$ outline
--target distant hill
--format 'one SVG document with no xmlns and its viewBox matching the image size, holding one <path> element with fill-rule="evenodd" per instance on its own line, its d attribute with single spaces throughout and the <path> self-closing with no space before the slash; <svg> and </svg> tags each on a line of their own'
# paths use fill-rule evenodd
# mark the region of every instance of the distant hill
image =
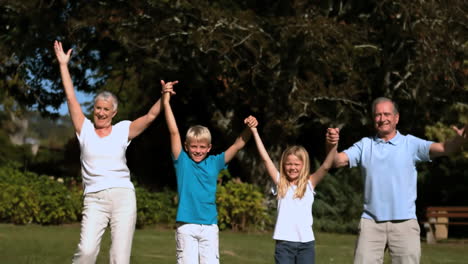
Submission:
<svg viewBox="0 0 468 264">
<path fill-rule="evenodd" d="M 74 135 L 74 131 L 69 115 L 61 116 L 55 119 L 41 116 L 38 112 L 29 112 L 20 117 L 17 116 L 12 113 L 8 115 L 3 115 L 2 121 L 1 123 L 2 129 L 9 137 L 12 144 L 17 145 L 22 145 L 26 144 L 35 145 L 39 145 L 43 147 L 55 149 L 61 149 Z"/>
</svg>

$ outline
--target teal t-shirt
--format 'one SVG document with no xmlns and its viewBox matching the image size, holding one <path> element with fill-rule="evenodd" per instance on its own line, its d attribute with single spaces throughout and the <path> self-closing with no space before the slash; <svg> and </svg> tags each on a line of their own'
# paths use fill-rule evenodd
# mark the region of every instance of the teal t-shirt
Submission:
<svg viewBox="0 0 468 264">
<path fill-rule="evenodd" d="M 416 219 L 416 209 L 415 202 L 417 195 L 417 177 L 416 162 L 430 161 L 429 151 L 430 145 L 434 142 L 425 140 L 409 135 L 402 135 L 398 131 L 396 136 L 387 142 L 377 137 L 370 137 L 364 138 L 345 151 L 349 159 L 349 166 L 354 167 L 359 166 L 364 179 L 364 211 L 362 217 L 379 221 Z"/>
<path fill-rule="evenodd" d="M 173 159 L 177 180 L 177 184 L 179 199 L 176 221 L 179 222 L 210 225 L 211 224 L 217 224 L 216 191 L 218 174 L 227 167 L 225 161 L 225 157 L 224 152 L 217 155 L 210 155 L 202 161 L 197 163 L 192 160 L 185 151 L 182 150 L 177 160 Z"/>
</svg>

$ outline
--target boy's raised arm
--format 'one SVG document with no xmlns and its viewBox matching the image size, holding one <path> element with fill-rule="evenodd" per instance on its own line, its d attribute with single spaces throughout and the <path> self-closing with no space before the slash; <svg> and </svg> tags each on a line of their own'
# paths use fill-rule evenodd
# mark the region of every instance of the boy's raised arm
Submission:
<svg viewBox="0 0 468 264">
<path fill-rule="evenodd" d="M 174 159 L 178 159 L 179 156 L 182 149 L 182 144 L 180 135 L 175 118 L 173 114 L 172 109 L 170 103 L 171 92 L 167 91 L 172 89 L 173 85 L 178 81 L 165 83 L 162 79 L 161 83 L 163 91 L 162 102 L 163 100 L 163 108 L 165 113 L 165 117 L 169 132 L 170 136 L 171 146 L 171 151 Z"/>
<path fill-rule="evenodd" d="M 257 122 L 257 121 L 254 117 L 250 116 L 244 121 L 247 125 L 247 126 L 236 140 L 233 145 L 230 146 L 225 152 L 225 163 L 229 163 L 232 160 L 239 150 L 243 148 L 248 140 L 249 140 L 251 136 L 251 132 L 249 127 L 252 125 L 256 126 Z"/>
<path fill-rule="evenodd" d="M 257 149 L 262 160 L 269 175 L 272 179 L 275 184 L 277 184 L 277 182 L 278 170 L 273 162 L 270 157 L 264 145 L 258 132 L 258 130 L 256 126 L 255 126 L 250 127 L 250 128 L 257 147 Z"/>
</svg>

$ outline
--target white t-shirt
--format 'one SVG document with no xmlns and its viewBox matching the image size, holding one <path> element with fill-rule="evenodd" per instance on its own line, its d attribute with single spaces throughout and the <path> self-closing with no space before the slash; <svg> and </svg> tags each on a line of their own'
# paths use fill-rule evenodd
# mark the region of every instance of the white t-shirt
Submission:
<svg viewBox="0 0 468 264">
<path fill-rule="evenodd" d="M 313 220 L 312 213 L 312 207 L 314 200 L 314 191 L 312 185 L 309 180 L 303 198 L 301 199 L 293 198 L 297 186 L 293 185 L 289 187 L 286 194 L 283 198 L 278 200 L 278 210 L 277 217 L 273 239 L 294 242 L 308 242 L 316 240 L 312 229 Z"/>
<path fill-rule="evenodd" d="M 131 121 L 122 121 L 113 126 L 111 132 L 108 136 L 101 138 L 96 134 L 94 126 L 89 119 L 85 118 L 80 134 L 77 137 L 80 144 L 81 154 L 80 158 L 81 162 L 84 193 L 97 192 L 105 189 L 117 187 L 135 189 L 130 179 L 130 172 L 127 166 L 125 153 L 130 142 L 128 138 Z"/>
</svg>

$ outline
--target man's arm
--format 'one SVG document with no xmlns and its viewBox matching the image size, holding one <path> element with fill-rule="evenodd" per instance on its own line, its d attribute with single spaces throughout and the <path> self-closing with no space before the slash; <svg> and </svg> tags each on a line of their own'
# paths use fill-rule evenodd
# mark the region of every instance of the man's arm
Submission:
<svg viewBox="0 0 468 264">
<path fill-rule="evenodd" d="M 170 136 L 171 146 L 171 151 L 174 159 L 178 159 L 182 149 L 182 144 L 179 131 L 177 125 L 176 121 L 171 108 L 170 102 L 171 92 L 164 92 L 162 98 L 164 111 L 165 113 L 165 117 L 169 132 Z M 162 79 L 161 83 L 163 87 L 163 92 L 167 85 L 172 85 L 169 83 L 166 84 Z"/>
<path fill-rule="evenodd" d="M 248 125 L 244 129 L 240 135 L 236 140 L 233 145 L 230 146 L 225 152 L 225 163 L 229 163 L 232 160 L 239 150 L 243 148 L 248 140 L 249 140 L 251 136 L 251 132 L 250 127 L 255 126 L 256 126 L 257 122 L 257 120 L 253 117 L 249 116 L 244 122 Z"/>
<path fill-rule="evenodd" d="M 327 129 L 326 138 L 326 142 L 327 152 L 328 152 L 332 151 L 336 153 L 333 156 L 333 167 L 338 168 L 344 167 L 349 165 L 349 159 L 346 153 L 342 152 L 337 153 L 337 148 L 339 140 L 339 135 L 340 129 L 338 128 L 329 128 Z"/>
<path fill-rule="evenodd" d="M 466 143 L 467 139 L 468 123 L 467 125 L 461 129 L 458 129 L 458 128 L 454 126 L 452 127 L 456 134 L 455 136 L 443 142 L 439 143 L 433 143 L 431 144 L 429 152 L 431 159 L 434 158 L 442 156 L 446 156 L 459 151 L 464 144 Z"/>
</svg>

